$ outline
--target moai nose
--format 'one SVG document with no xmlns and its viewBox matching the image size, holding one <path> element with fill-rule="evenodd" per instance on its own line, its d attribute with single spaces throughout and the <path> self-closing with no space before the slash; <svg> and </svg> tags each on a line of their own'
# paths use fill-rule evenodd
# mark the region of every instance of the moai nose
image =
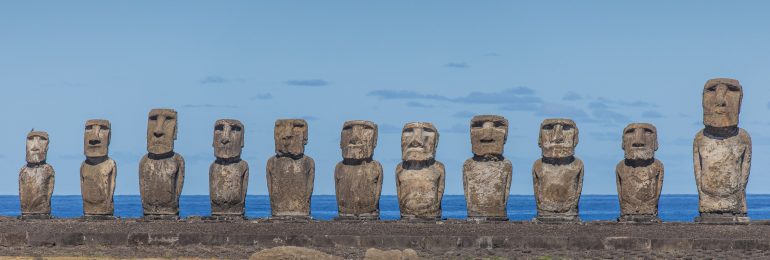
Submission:
<svg viewBox="0 0 770 260">
<path fill-rule="evenodd" d="M 727 86 L 723 85 L 719 85 L 717 89 L 716 101 L 716 105 L 720 107 L 724 107 L 727 106 L 727 101 L 726 96 L 727 90 Z"/>
<path fill-rule="evenodd" d="M 554 137 L 553 142 L 558 143 L 563 143 L 564 141 L 564 134 L 562 129 L 563 129 L 561 125 L 556 125 L 554 128 Z"/>
</svg>

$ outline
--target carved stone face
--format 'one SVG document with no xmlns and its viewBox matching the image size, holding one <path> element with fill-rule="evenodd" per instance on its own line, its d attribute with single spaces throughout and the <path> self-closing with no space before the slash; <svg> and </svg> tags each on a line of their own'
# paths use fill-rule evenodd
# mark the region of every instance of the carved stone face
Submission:
<svg viewBox="0 0 770 260">
<path fill-rule="evenodd" d="M 503 118 L 502 116 L 490 115 L 481 115 L 479 116 L 474 116 L 471 120 L 470 133 L 471 137 L 472 151 L 476 156 L 493 155 L 502 155 L 507 138 L 509 124 L 507 119 Z"/>
<path fill-rule="evenodd" d="M 49 137 L 46 132 L 38 131 L 33 131 L 28 133 L 26 143 L 26 159 L 27 163 L 37 164 L 45 162 L 47 158 L 47 154 L 49 142 Z"/>
<path fill-rule="evenodd" d="M 542 156 L 550 158 L 562 158 L 574 155 L 574 150 L 578 142 L 578 130 L 574 121 L 567 119 L 547 119 L 542 122 L 539 136 L 538 143 L 542 150 Z"/>
<path fill-rule="evenodd" d="M 308 126 L 306 121 L 302 119 L 280 119 L 275 121 L 275 130 L 274 134 L 276 155 L 282 155 L 299 156 L 304 154 L 304 149 L 308 139 Z"/>
<path fill-rule="evenodd" d="M 402 160 L 407 161 L 427 161 L 435 158 L 436 150 L 439 138 L 438 130 L 430 123 L 424 122 L 412 122 L 405 125 L 402 131 L 401 143 L 402 153 Z"/>
<path fill-rule="evenodd" d="M 213 147 L 217 158 L 227 159 L 240 157 L 244 146 L 244 126 L 240 121 L 231 119 L 221 119 L 216 121 L 214 129 Z"/>
<path fill-rule="evenodd" d="M 346 159 L 355 159 L 359 160 L 372 158 L 374 150 L 377 144 L 378 132 L 378 128 L 376 124 L 370 121 L 358 120 L 344 122 L 341 134 L 340 146 L 342 150 L 342 156 Z"/>
<path fill-rule="evenodd" d="M 108 150 L 111 138 L 111 123 L 107 120 L 97 119 L 87 120 L 85 125 L 84 142 L 84 153 L 86 157 L 103 157 L 108 155 Z"/>
<path fill-rule="evenodd" d="M 177 111 L 170 109 L 154 109 L 150 111 L 148 118 L 147 139 L 147 148 L 149 153 L 156 154 L 165 154 L 173 151 L 177 132 Z"/>
<path fill-rule="evenodd" d="M 658 147 L 656 127 L 651 124 L 645 123 L 631 123 L 623 130 L 623 140 L 622 147 L 624 151 L 626 159 L 650 159 L 654 158 L 654 154 Z"/>
<path fill-rule="evenodd" d="M 742 87 L 737 80 L 724 78 L 710 79 L 704 86 L 703 95 L 703 118 L 704 125 L 714 127 L 725 127 L 738 125 L 740 109 L 743 95 Z"/>
</svg>

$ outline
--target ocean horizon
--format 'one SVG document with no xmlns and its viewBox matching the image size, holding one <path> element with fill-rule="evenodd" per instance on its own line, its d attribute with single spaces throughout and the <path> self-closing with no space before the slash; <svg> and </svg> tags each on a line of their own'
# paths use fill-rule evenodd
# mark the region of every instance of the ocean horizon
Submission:
<svg viewBox="0 0 770 260">
<path fill-rule="evenodd" d="M 663 221 L 676 222 L 691 222 L 698 214 L 698 195 L 662 195 L 659 205 L 659 216 Z M 579 209 L 580 218 L 585 221 L 602 220 L 615 220 L 619 214 L 619 205 L 617 195 L 583 195 L 580 200 Z M 57 195 L 52 197 L 52 215 L 57 218 L 77 218 L 83 216 L 81 195 Z M 508 215 L 511 220 L 525 221 L 530 220 L 536 215 L 536 207 L 533 195 L 511 195 L 507 208 Z M 180 200 L 180 213 L 182 217 L 211 215 L 209 195 L 183 195 Z M 311 198 L 311 216 L 318 220 L 331 220 L 338 215 L 335 195 L 316 195 Z M 137 218 L 142 216 L 141 199 L 139 195 L 115 195 L 115 216 L 125 218 Z M 770 194 L 748 194 L 747 199 L 749 217 L 753 220 L 770 219 Z M 464 195 L 445 195 L 442 201 L 442 217 L 448 219 L 465 219 L 467 215 Z M 265 218 L 270 216 L 269 195 L 248 195 L 246 203 L 246 217 L 251 218 Z M 380 200 L 381 220 L 398 220 L 400 216 L 396 195 L 383 195 Z M 18 195 L 0 195 L 0 216 L 20 216 L 20 207 Z"/>
</svg>

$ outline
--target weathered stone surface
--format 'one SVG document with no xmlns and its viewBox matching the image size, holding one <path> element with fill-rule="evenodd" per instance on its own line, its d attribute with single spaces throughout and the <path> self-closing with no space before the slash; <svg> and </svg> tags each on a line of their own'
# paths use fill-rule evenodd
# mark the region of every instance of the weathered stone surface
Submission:
<svg viewBox="0 0 770 260">
<path fill-rule="evenodd" d="M 83 209 L 85 217 L 98 216 L 112 216 L 114 212 L 114 202 L 113 197 L 115 189 L 115 183 L 117 172 L 117 166 L 115 161 L 108 157 L 109 146 L 111 139 L 111 125 L 108 120 L 96 119 L 86 121 L 85 125 L 84 142 L 84 153 L 87 159 L 81 164 L 80 173 L 81 193 L 83 201 Z"/>
<path fill-rule="evenodd" d="M 578 158 L 574 156 L 574 150 L 578 142 L 578 130 L 576 124 L 571 119 L 545 119 L 541 125 L 538 143 L 542 150 L 542 158 L 534 162 L 533 171 L 534 192 L 538 211 L 535 221 L 545 222 L 579 221 L 578 212 L 578 204 L 582 188 L 584 171 L 583 162 Z"/>
<path fill-rule="evenodd" d="M 624 129 L 622 147 L 626 158 L 617 164 L 616 171 L 616 181 L 621 211 L 619 221 L 632 222 L 659 222 L 658 216 L 658 204 L 662 188 L 664 173 L 663 163 L 654 158 L 654 153 L 658 149 L 657 130 L 653 125 L 646 123 L 631 123 Z"/>
<path fill-rule="evenodd" d="M 323 252 L 316 250 L 307 248 L 291 246 L 282 246 L 263 250 L 253 254 L 249 259 L 252 260 L 266 260 L 299 259 L 303 259 L 311 260 L 309 259 L 328 260 L 342 260 L 343 258 L 327 254 Z"/>
<path fill-rule="evenodd" d="M 383 170 L 381 164 L 372 158 L 377 143 L 378 131 L 377 125 L 370 121 L 357 120 L 345 122 L 342 129 L 340 147 L 342 151 L 343 160 L 335 166 L 335 184 L 339 215 L 339 219 L 379 219 L 379 202 L 382 188 Z"/>
<path fill-rule="evenodd" d="M 308 218 L 310 214 L 310 201 L 314 185 L 314 175 L 315 165 L 313 159 L 303 153 L 308 140 L 308 126 L 306 121 L 301 119 L 282 119 L 276 121 L 274 133 L 276 156 L 270 158 L 267 163 L 267 182 L 270 198 L 272 216 L 280 218 Z"/>
<path fill-rule="evenodd" d="M 696 134 L 693 146 L 694 171 L 699 195 L 699 208 L 700 216 L 697 221 L 710 222 L 711 218 L 718 222 L 747 222 L 746 187 L 750 171 L 752 150 L 751 138 L 746 131 L 738 127 L 738 121 L 743 93 L 742 87 L 737 80 L 720 78 L 709 80 L 704 87 L 703 96 L 704 123 L 705 128 Z"/>
<path fill-rule="evenodd" d="M 211 165 L 209 171 L 209 180 L 212 216 L 243 216 L 245 213 L 245 203 L 248 184 L 249 172 L 249 167 L 247 162 L 241 159 L 241 153 L 244 146 L 244 126 L 240 121 L 229 119 L 222 119 L 215 122 L 213 147 L 215 152 L 216 160 Z"/>
<path fill-rule="evenodd" d="M 26 145 L 26 160 L 27 164 L 21 168 L 19 175 L 19 193 L 22 217 L 41 218 L 46 218 L 50 216 L 51 208 L 51 198 L 54 188 L 54 181 L 55 173 L 53 167 L 46 163 L 49 140 L 49 135 L 45 132 L 32 130 L 27 136 Z"/>
<path fill-rule="evenodd" d="M 402 251 L 400 250 L 393 250 L 383 251 L 375 248 L 371 248 L 366 251 L 364 259 L 367 260 L 415 260 L 422 259 L 418 256 L 417 252 L 411 249 L 406 249 Z"/>
<path fill-rule="evenodd" d="M 443 195 L 445 183 L 445 167 L 441 162 L 434 160 L 439 138 L 438 130 L 430 123 L 424 122 L 413 122 L 405 125 L 402 131 L 401 143 L 402 153 L 402 162 L 396 167 L 396 184 L 400 210 L 402 219 L 441 219 L 441 202 Z"/>
<path fill-rule="evenodd" d="M 472 146 L 473 157 L 466 160 L 463 166 L 463 182 L 468 215 L 468 219 L 507 220 L 507 213 L 506 208 L 510 189 L 512 174 L 512 163 L 504 158 L 503 154 L 508 132 L 508 120 L 501 116 L 489 115 L 482 115 L 471 118 L 470 134 Z"/>
<path fill-rule="evenodd" d="M 175 141 L 177 134 L 177 112 L 170 109 L 152 109 L 148 115 L 147 146 L 148 154 L 141 159 L 139 168 L 140 192 L 142 200 L 143 212 L 144 216 L 179 216 L 179 198 L 184 184 L 185 162 L 181 155 L 173 151 Z"/>
</svg>

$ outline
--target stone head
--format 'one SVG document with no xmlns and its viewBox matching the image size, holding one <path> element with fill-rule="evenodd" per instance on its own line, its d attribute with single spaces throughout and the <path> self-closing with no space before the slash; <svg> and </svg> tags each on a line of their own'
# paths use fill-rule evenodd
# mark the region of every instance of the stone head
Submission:
<svg viewBox="0 0 770 260">
<path fill-rule="evenodd" d="M 737 126 L 739 121 L 739 115 L 743 94 L 743 90 L 738 80 L 724 78 L 710 79 L 705 85 L 703 91 L 703 119 L 704 125 L 714 127 L 722 127 Z"/>
<path fill-rule="evenodd" d="M 374 150 L 377 144 L 378 134 L 378 126 L 374 123 L 370 121 L 360 120 L 354 120 L 352 121 L 348 121 L 343 124 L 343 128 L 341 134 L 340 149 L 341 147 L 343 159 L 354 159 L 359 160 L 372 158 Z"/>
<path fill-rule="evenodd" d="M 149 153 L 156 154 L 164 154 L 173 152 L 174 148 L 174 142 L 177 136 L 177 111 L 170 109 L 154 109 L 150 111 L 148 118 L 147 139 L 147 149 Z"/>
<path fill-rule="evenodd" d="M 470 131 L 472 150 L 473 154 L 478 156 L 491 155 L 502 155 L 504 151 L 504 146 L 507 140 L 508 131 L 509 125 L 508 120 L 501 116 L 493 115 L 478 115 L 471 118 Z"/>
<path fill-rule="evenodd" d="M 26 159 L 27 163 L 34 164 L 38 164 L 46 162 L 49 143 L 49 138 L 48 133 L 41 131 L 34 131 L 34 130 L 28 133 L 26 143 Z"/>
<path fill-rule="evenodd" d="M 572 156 L 579 140 L 578 129 L 574 121 L 569 119 L 545 119 L 540 126 L 540 132 L 538 142 L 539 147 L 542 149 L 542 156 L 550 158 L 562 158 Z"/>
<path fill-rule="evenodd" d="M 108 151 L 111 138 L 111 124 L 108 120 L 100 119 L 91 119 L 86 122 L 84 136 L 84 153 L 86 157 L 101 157 L 108 156 Z"/>
<path fill-rule="evenodd" d="M 437 145 L 439 140 L 439 135 L 438 131 L 433 124 L 426 122 L 411 122 L 413 123 L 408 123 L 403 127 L 401 140 L 402 156 L 402 160 L 407 161 L 427 161 L 435 158 Z"/>
<path fill-rule="evenodd" d="M 304 154 L 305 145 L 308 143 L 308 125 L 306 121 L 302 119 L 280 119 L 275 122 L 274 138 L 275 142 L 275 150 L 277 155 L 281 156 L 285 155 L 290 156 L 300 156 Z"/>
<path fill-rule="evenodd" d="M 654 152 L 658 149 L 657 132 L 656 127 L 648 123 L 631 123 L 623 131 L 622 147 L 625 154 L 625 159 L 642 159 L 646 160 L 654 158 Z"/>
<path fill-rule="evenodd" d="M 241 156 L 242 150 L 245 144 L 244 139 L 244 126 L 240 121 L 232 119 L 220 119 L 215 122 L 214 130 L 213 145 L 216 157 L 222 159 L 238 158 Z"/>
</svg>

